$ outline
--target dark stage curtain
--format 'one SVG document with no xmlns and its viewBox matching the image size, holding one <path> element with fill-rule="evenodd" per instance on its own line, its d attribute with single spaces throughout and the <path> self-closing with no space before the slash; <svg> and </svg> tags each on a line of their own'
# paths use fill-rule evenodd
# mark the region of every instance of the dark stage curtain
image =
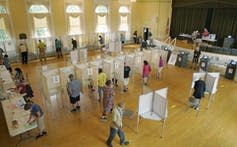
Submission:
<svg viewBox="0 0 237 147">
<path fill-rule="evenodd" d="M 208 9 L 206 8 L 194 8 L 196 9 L 190 8 L 173 8 L 172 13 L 171 28 L 171 32 L 170 32 L 172 37 L 176 37 L 181 33 L 185 33 L 190 34 L 195 30 L 197 30 L 202 31 L 206 24 L 206 19 L 208 11 Z"/>
<path fill-rule="evenodd" d="M 211 33 L 215 33 L 217 37 L 218 42 L 218 46 L 222 46 L 223 44 L 224 38 L 225 38 L 229 35 L 233 36 L 235 40 L 234 47 L 237 48 L 237 9 L 233 8 L 215 8 L 217 9 L 213 9 L 212 18 L 210 27 L 210 31 Z"/>
</svg>

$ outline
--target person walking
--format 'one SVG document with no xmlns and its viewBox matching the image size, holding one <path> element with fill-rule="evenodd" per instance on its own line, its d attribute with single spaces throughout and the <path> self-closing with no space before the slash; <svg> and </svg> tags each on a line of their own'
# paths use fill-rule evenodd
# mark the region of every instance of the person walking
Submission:
<svg viewBox="0 0 237 147">
<path fill-rule="evenodd" d="M 99 97 L 98 101 L 100 102 L 103 98 L 103 91 L 106 81 L 106 75 L 101 68 L 99 68 L 98 73 L 99 73 L 98 78 L 98 91 Z"/>
<path fill-rule="evenodd" d="M 131 69 L 128 65 L 127 66 L 125 61 L 124 66 L 124 87 L 123 91 L 126 92 L 128 91 L 129 77 L 129 76 Z"/>
<path fill-rule="evenodd" d="M 147 85 L 149 75 L 151 71 L 151 68 L 148 62 L 146 60 L 144 61 L 143 70 L 143 75 L 144 85 Z"/>
<path fill-rule="evenodd" d="M 36 137 L 36 139 L 37 139 L 47 134 L 47 132 L 45 130 L 44 116 L 44 112 L 43 112 L 41 107 L 37 104 L 35 103 L 29 102 L 24 105 L 24 110 L 28 111 L 29 109 L 30 111 L 30 115 L 28 120 L 27 123 L 31 124 L 35 122 L 36 120 L 38 128 L 40 132 L 39 133 Z"/>
<path fill-rule="evenodd" d="M 80 108 L 80 103 L 79 105 L 80 99 L 80 81 L 75 79 L 73 74 L 70 74 L 69 77 L 70 82 L 67 85 L 67 89 L 70 100 L 70 103 L 72 104 L 73 110 L 72 108 L 71 112 L 76 112 L 78 110 L 79 112 Z"/>
<path fill-rule="evenodd" d="M 46 57 L 45 53 L 46 51 L 46 46 L 44 42 L 40 40 L 39 41 L 38 45 L 39 53 L 39 57 L 41 62 L 43 57 L 44 59 L 44 61 L 46 61 Z"/>
<path fill-rule="evenodd" d="M 114 104 L 114 96 L 115 94 L 113 86 L 111 80 L 108 80 L 108 82 L 107 80 L 104 88 L 103 91 L 103 111 L 102 115 L 100 119 L 102 120 L 100 121 L 107 121 L 107 114 L 112 111 Z"/>
<path fill-rule="evenodd" d="M 22 43 L 20 43 L 19 48 L 19 50 L 21 54 L 22 60 L 22 64 L 27 64 L 28 58 L 28 51 L 26 50 L 28 50 L 26 45 Z"/>
<path fill-rule="evenodd" d="M 117 133 L 120 139 L 120 145 L 128 145 L 129 143 L 129 142 L 125 140 L 125 134 L 123 130 L 123 122 L 122 124 L 123 111 L 125 108 L 125 104 L 124 102 L 120 102 L 114 109 L 112 113 L 112 121 L 110 127 L 110 133 L 108 138 L 106 142 L 106 143 L 109 147 L 113 147 L 112 142 L 116 135 Z"/>
<path fill-rule="evenodd" d="M 61 40 L 57 39 L 55 39 L 55 46 L 57 54 L 57 57 L 60 58 L 60 57 L 63 58 L 62 51 L 62 44 Z"/>
</svg>

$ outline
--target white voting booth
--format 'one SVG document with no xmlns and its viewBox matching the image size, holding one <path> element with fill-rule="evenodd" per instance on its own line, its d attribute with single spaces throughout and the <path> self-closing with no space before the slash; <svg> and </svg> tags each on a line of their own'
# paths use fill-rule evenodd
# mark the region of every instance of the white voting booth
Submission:
<svg viewBox="0 0 237 147">
<path fill-rule="evenodd" d="M 58 69 L 53 69 L 51 70 L 43 71 L 42 74 L 42 80 L 43 92 L 45 99 L 56 99 L 58 94 L 60 94 L 61 90 L 61 87 L 60 74 Z"/>
<path fill-rule="evenodd" d="M 135 54 L 133 53 L 131 54 L 127 54 L 125 57 L 125 61 L 127 66 L 129 66 L 131 71 L 130 72 L 130 77 L 132 77 L 132 81 L 134 82 L 134 69 L 135 59 L 134 61 Z"/>
<path fill-rule="evenodd" d="M 75 65 L 76 78 L 79 79 L 82 86 L 80 87 L 82 87 L 81 90 L 84 94 L 85 90 L 84 88 L 88 86 L 88 70 L 87 70 L 89 65 L 87 64 L 89 63 L 84 63 L 86 64 L 79 64 Z"/>
<path fill-rule="evenodd" d="M 84 49 L 79 49 L 79 61 L 80 63 L 84 63 L 87 62 L 87 49 L 86 48 Z"/>
<path fill-rule="evenodd" d="M 143 53 L 143 60 L 149 61 L 147 62 L 150 63 L 151 63 L 152 55 L 152 51 L 150 50 L 144 50 Z"/>
<path fill-rule="evenodd" d="M 124 80 L 124 68 L 125 56 L 117 56 L 114 60 L 114 79 L 115 77 L 118 81 L 123 82 Z"/>
<path fill-rule="evenodd" d="M 71 63 L 73 64 L 77 64 L 78 62 L 79 57 L 78 54 L 78 50 L 74 50 L 70 52 Z"/>
<path fill-rule="evenodd" d="M 108 58 L 103 60 L 102 68 L 104 73 L 106 74 L 107 78 L 108 79 L 112 80 L 114 77 L 114 59 L 112 58 Z"/>
<path fill-rule="evenodd" d="M 191 86 L 190 94 L 191 96 L 194 87 L 195 81 L 199 80 L 201 78 L 205 79 L 206 87 L 206 92 L 210 93 L 209 94 L 209 99 L 207 108 L 209 108 L 211 101 L 214 100 L 215 93 L 217 92 L 217 88 L 220 75 L 220 73 L 214 72 L 209 72 L 205 73 L 193 73 L 192 83 Z"/>
<path fill-rule="evenodd" d="M 135 55 L 134 60 L 135 60 L 134 63 L 134 72 L 142 75 L 143 71 L 143 52 L 138 51 L 134 53 L 136 54 Z"/>
<path fill-rule="evenodd" d="M 140 117 L 142 117 L 146 119 L 149 119 L 158 121 L 162 121 L 162 127 L 160 136 L 163 137 L 163 132 L 166 118 L 168 117 L 168 103 L 167 96 L 168 88 L 162 88 L 164 89 L 157 90 L 153 92 L 150 92 L 146 94 L 140 95 L 139 98 L 138 114 L 137 123 L 137 132 L 138 130 Z"/>
</svg>

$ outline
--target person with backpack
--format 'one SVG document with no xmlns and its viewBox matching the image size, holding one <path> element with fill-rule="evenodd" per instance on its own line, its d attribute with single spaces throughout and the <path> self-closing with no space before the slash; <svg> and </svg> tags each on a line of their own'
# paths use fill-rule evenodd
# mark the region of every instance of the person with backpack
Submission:
<svg viewBox="0 0 237 147">
<path fill-rule="evenodd" d="M 203 96 L 204 98 L 204 93 L 206 90 L 206 85 L 204 80 L 202 79 L 204 78 L 201 78 L 195 82 L 194 87 L 194 91 L 193 96 L 195 99 L 195 105 L 193 105 L 193 108 L 196 110 L 200 109 L 199 108 L 200 101 Z"/>
</svg>

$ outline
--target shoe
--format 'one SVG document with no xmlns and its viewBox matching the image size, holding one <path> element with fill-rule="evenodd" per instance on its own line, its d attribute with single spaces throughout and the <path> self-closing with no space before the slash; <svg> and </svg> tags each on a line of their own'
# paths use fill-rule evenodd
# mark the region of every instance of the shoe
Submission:
<svg viewBox="0 0 237 147">
<path fill-rule="evenodd" d="M 127 90 L 125 89 L 122 91 L 127 92 Z"/>
<path fill-rule="evenodd" d="M 100 121 L 107 121 L 107 117 L 105 116 L 101 116 L 100 119 Z"/>
<path fill-rule="evenodd" d="M 74 109 L 71 110 L 71 112 L 76 112 L 78 110 L 74 108 Z"/>
<path fill-rule="evenodd" d="M 130 143 L 127 141 L 123 141 L 125 142 L 121 143 L 121 145 L 128 145 Z"/>
<path fill-rule="evenodd" d="M 198 110 L 199 110 L 199 107 L 196 107 L 193 109 Z"/>
<path fill-rule="evenodd" d="M 37 139 L 43 136 L 43 134 L 39 134 L 34 138 Z"/>
<path fill-rule="evenodd" d="M 79 110 L 80 110 L 80 106 L 76 106 L 76 109 Z"/>
<path fill-rule="evenodd" d="M 43 131 L 43 135 L 47 135 L 47 132 L 45 131 Z"/>
</svg>

